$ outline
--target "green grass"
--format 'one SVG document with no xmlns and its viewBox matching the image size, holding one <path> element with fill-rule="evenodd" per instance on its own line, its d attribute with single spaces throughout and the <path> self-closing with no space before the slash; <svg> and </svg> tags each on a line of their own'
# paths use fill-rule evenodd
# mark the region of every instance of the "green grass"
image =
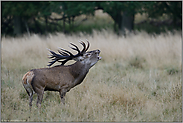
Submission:
<svg viewBox="0 0 183 123">
<path fill-rule="evenodd" d="M 111 121 L 122 121 L 120 122 L 131 121 L 171 122 L 175 121 L 180 122 L 182 121 L 182 106 L 181 63 L 181 42 L 182 38 L 180 33 L 170 34 L 172 33 L 158 35 L 154 37 L 143 32 L 133 35 L 127 36 L 126 38 L 117 36 L 111 32 L 103 30 L 102 32 L 93 31 L 93 36 L 81 34 L 69 36 L 59 33 L 56 35 L 49 35 L 49 37 L 40 37 L 36 35 L 33 35 L 29 38 L 25 36 L 21 38 L 2 38 L 2 44 L 1 89 L 1 121 L 32 121 L 36 122 L 43 121 Z M 33 101 L 32 112 L 29 111 L 29 98 L 22 84 L 21 79 L 26 72 L 34 68 L 38 68 L 47 67 L 49 59 L 47 57 L 48 52 L 46 48 L 56 51 L 60 47 L 70 50 L 68 46 L 69 42 L 73 42 L 81 47 L 78 42 L 79 39 L 88 39 L 92 45 L 88 50 L 100 49 L 102 60 L 92 67 L 83 82 L 83 83 L 70 90 L 66 95 L 66 104 L 62 106 L 58 92 L 45 92 L 42 104 L 41 110 L 39 113 L 36 104 L 36 93 L 34 96 Z"/>
</svg>

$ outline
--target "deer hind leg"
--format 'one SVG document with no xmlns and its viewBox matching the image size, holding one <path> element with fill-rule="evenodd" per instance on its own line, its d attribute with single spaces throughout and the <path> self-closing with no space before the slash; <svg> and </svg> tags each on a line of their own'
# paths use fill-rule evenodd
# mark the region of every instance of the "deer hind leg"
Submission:
<svg viewBox="0 0 183 123">
<path fill-rule="evenodd" d="M 29 97 L 29 104 L 30 110 L 31 112 L 32 105 L 33 95 L 32 93 Z"/>
<path fill-rule="evenodd" d="M 63 90 L 59 91 L 60 96 L 62 104 L 65 104 L 65 99 L 66 91 L 61 91 Z"/>
<path fill-rule="evenodd" d="M 44 88 L 39 86 L 40 87 L 34 87 L 35 92 L 37 95 L 37 101 L 36 105 L 39 109 L 41 107 L 41 103 L 43 98 L 44 90 Z"/>
<path fill-rule="evenodd" d="M 23 76 L 22 81 L 24 87 L 29 96 L 29 103 L 30 111 L 32 106 L 33 94 L 35 93 L 31 85 L 32 80 L 34 76 L 34 74 L 31 70 L 30 72 L 28 72 Z"/>
</svg>

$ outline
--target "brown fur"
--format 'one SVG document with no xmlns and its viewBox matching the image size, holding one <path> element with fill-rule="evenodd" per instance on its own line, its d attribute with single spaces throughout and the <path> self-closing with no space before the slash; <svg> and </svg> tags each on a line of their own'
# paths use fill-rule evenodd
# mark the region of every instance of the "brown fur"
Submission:
<svg viewBox="0 0 183 123">
<path fill-rule="evenodd" d="M 31 71 L 30 71 L 28 72 L 24 75 L 22 79 L 24 81 L 22 81 L 25 86 L 27 84 L 27 80 L 30 85 L 34 75 L 35 74 Z"/>
<path fill-rule="evenodd" d="M 99 50 L 95 50 L 93 51 L 87 52 L 82 56 L 78 57 L 77 62 L 74 63 L 74 64 L 66 66 L 59 65 L 54 67 L 48 68 L 33 69 L 25 74 L 22 79 L 22 84 L 23 82 L 24 87 L 28 93 L 30 98 L 30 102 L 29 103 L 31 109 L 32 104 L 32 100 L 34 92 L 37 93 L 38 98 L 37 101 L 37 106 L 40 107 L 41 105 L 42 100 L 44 92 L 45 91 L 58 91 L 60 95 L 61 101 L 64 105 L 65 101 L 65 99 L 64 98 L 67 92 L 72 88 L 81 83 L 84 79 L 89 70 L 93 65 L 97 63 L 98 60 L 100 60 L 100 57 L 98 56 L 100 52 Z"/>
</svg>

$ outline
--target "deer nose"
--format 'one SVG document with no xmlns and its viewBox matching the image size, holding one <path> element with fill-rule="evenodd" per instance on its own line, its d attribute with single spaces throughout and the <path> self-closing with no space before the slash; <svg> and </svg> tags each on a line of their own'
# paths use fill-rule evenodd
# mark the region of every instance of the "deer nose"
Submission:
<svg viewBox="0 0 183 123">
<path fill-rule="evenodd" d="M 100 50 L 95 51 L 99 54 L 100 52 Z"/>
</svg>

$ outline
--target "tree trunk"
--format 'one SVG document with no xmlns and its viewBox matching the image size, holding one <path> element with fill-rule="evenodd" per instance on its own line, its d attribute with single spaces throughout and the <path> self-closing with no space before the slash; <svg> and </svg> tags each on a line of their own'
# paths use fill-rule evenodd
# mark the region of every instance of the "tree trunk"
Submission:
<svg viewBox="0 0 183 123">
<path fill-rule="evenodd" d="M 65 34 L 65 13 L 63 16 L 63 31 Z"/>
<path fill-rule="evenodd" d="M 45 28 L 45 33 L 47 33 L 48 27 L 48 17 L 46 16 L 44 16 L 45 20 L 45 25 L 46 23 Z"/>
<path fill-rule="evenodd" d="M 126 12 L 124 12 L 122 16 L 121 26 L 118 28 L 120 28 L 120 32 L 122 35 L 126 35 L 127 32 L 126 31 L 127 29 L 130 33 L 134 28 L 134 14 L 131 14 L 131 15 Z"/>
<path fill-rule="evenodd" d="M 39 25 L 39 22 L 35 19 L 37 18 L 33 18 L 33 19 L 35 26 L 35 31 L 33 32 L 37 33 L 41 33 L 42 35 L 42 31 Z"/>
<path fill-rule="evenodd" d="M 74 22 L 75 16 L 72 16 L 71 22 L 72 24 L 72 29 L 74 26 Z"/>
<path fill-rule="evenodd" d="M 123 16 L 119 13 L 118 13 L 115 15 L 114 15 L 110 13 L 109 13 L 112 18 L 114 21 L 114 25 L 113 29 L 114 27 L 114 32 L 119 35 L 119 29 L 121 26 L 121 21 L 122 17 L 120 16 Z"/>
<path fill-rule="evenodd" d="M 69 28 L 71 28 L 71 17 L 68 17 Z"/>
<path fill-rule="evenodd" d="M 114 27 L 112 28 L 114 28 L 114 32 L 117 33 L 118 33 L 118 25 L 115 21 L 114 23 Z"/>
<path fill-rule="evenodd" d="M 27 20 L 22 20 L 24 21 L 27 32 L 27 33 L 30 38 L 30 33 L 28 25 L 26 21 Z"/>
<path fill-rule="evenodd" d="M 16 36 L 20 36 L 22 32 L 20 31 L 22 31 L 21 28 L 21 20 L 20 16 L 15 16 L 13 17 L 14 23 L 14 35 Z"/>
</svg>

